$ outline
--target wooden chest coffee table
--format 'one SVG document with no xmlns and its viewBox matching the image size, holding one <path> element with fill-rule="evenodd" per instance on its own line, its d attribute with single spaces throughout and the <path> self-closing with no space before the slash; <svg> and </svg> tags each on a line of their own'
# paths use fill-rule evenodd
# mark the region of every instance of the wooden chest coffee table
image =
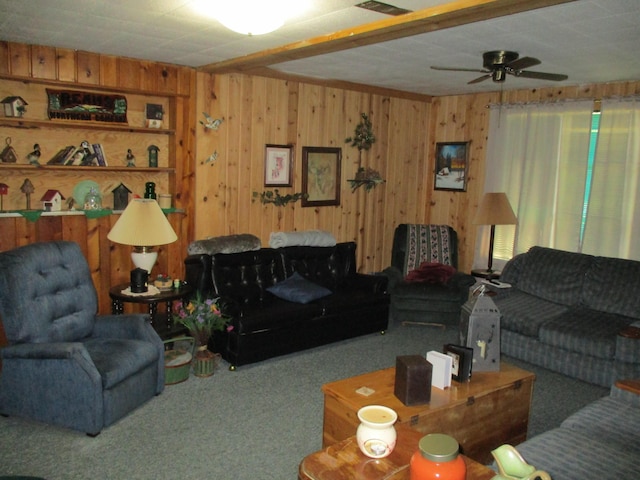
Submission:
<svg viewBox="0 0 640 480">
<path fill-rule="evenodd" d="M 424 434 L 412 429 L 408 425 L 401 424 L 396 426 L 397 434 L 397 443 L 392 453 L 387 457 L 380 459 L 372 459 L 366 456 L 360 451 L 354 436 L 309 455 L 302 460 L 299 467 L 298 480 L 409 480 L 410 476 L 409 464 L 412 455 L 418 448 L 418 443 Z M 467 468 L 466 480 L 490 480 L 496 475 L 495 471 L 467 457 L 463 457 Z"/>
<path fill-rule="evenodd" d="M 451 387 L 445 390 L 432 388 L 430 404 L 407 407 L 394 395 L 395 368 L 381 370 L 323 385 L 324 403 L 323 446 L 328 446 L 355 435 L 358 424 L 357 411 L 365 405 L 380 404 L 394 409 L 398 415 L 398 423 L 406 424 L 421 433 L 446 433 L 456 438 L 466 456 L 483 463 L 491 462 L 491 450 L 505 443 L 518 444 L 526 439 L 533 386 L 535 374 L 502 362 L 500 372 L 474 372 L 470 381 L 461 383 L 453 382 Z M 367 396 L 356 392 L 364 386 L 374 392 Z"/>
</svg>

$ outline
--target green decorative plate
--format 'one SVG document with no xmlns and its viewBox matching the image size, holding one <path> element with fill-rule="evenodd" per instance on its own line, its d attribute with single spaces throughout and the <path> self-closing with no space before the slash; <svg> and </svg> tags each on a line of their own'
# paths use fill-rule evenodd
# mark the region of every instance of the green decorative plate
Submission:
<svg viewBox="0 0 640 480">
<path fill-rule="evenodd" d="M 80 182 L 74 187 L 73 194 L 73 198 L 75 202 L 75 209 L 83 209 L 84 204 L 86 196 L 92 188 L 95 188 L 98 193 L 101 194 L 100 185 L 94 181 L 89 180 L 85 180 Z"/>
</svg>

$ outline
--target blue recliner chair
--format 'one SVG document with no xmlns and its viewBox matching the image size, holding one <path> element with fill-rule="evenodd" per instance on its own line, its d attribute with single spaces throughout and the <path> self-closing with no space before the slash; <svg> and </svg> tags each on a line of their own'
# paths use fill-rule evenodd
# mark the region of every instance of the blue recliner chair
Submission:
<svg viewBox="0 0 640 480">
<path fill-rule="evenodd" d="M 1 349 L 2 369 L 0 376 L 0 414 L 20 416 L 85 432 L 93 436 L 161 392 L 164 387 L 164 345 L 144 315 L 97 316 L 97 296 L 87 263 L 78 245 L 72 242 L 59 241 L 37 243 L 0 253 L 0 314 L 9 344 Z"/>
</svg>

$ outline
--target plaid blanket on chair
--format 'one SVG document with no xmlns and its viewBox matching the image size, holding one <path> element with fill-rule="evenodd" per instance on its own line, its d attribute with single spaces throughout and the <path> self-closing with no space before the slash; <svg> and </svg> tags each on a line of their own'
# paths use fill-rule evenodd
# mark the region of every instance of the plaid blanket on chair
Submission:
<svg viewBox="0 0 640 480">
<path fill-rule="evenodd" d="M 445 225 L 417 225 L 408 225 L 407 238 L 407 256 L 403 274 L 406 275 L 411 271 L 417 269 L 423 262 L 436 263 L 440 263 L 446 265 L 452 265 L 451 258 L 451 241 L 449 233 L 449 227 Z"/>
</svg>

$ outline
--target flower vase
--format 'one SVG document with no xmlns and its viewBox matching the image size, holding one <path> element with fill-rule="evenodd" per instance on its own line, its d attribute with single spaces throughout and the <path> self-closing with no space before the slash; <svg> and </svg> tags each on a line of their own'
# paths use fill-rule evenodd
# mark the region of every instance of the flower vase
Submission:
<svg viewBox="0 0 640 480">
<path fill-rule="evenodd" d="M 198 377 L 208 377 L 213 375 L 218 362 L 220 358 L 220 355 L 209 351 L 207 345 L 198 346 L 193 361 L 193 367 L 194 375 Z"/>
</svg>

